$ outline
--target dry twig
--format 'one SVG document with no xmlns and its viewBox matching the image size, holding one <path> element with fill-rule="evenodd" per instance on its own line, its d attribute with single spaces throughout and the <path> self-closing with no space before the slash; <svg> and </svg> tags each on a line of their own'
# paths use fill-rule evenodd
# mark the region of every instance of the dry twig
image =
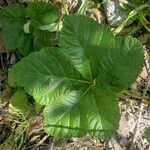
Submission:
<svg viewBox="0 0 150 150">
<path fill-rule="evenodd" d="M 142 98 L 140 105 L 138 116 L 137 124 L 136 124 L 134 129 L 133 136 L 130 148 L 130 150 L 133 150 L 136 139 L 138 135 L 138 131 L 141 120 L 141 119 L 143 108 L 144 102 L 143 104 L 143 100 Z M 150 85 L 150 73 L 149 73 L 147 68 L 148 78 L 148 79 L 146 87 L 144 91 L 143 92 L 142 97 L 144 98 L 145 97 L 147 92 Z M 147 67 L 146 62 L 145 64 L 146 69 Z"/>
</svg>

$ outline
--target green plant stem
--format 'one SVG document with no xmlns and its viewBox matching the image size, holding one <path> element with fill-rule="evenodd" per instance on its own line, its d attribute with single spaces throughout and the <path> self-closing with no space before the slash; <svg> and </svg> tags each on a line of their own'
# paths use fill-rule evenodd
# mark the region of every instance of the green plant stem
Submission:
<svg viewBox="0 0 150 150">
<path fill-rule="evenodd" d="M 150 23 L 141 12 L 140 14 L 139 12 L 138 17 L 141 23 L 148 31 L 149 32 L 150 32 L 150 28 L 146 25 L 149 24 L 150 26 Z"/>
<path fill-rule="evenodd" d="M 143 13 L 139 13 L 139 14 L 143 20 L 146 24 L 150 24 L 150 23 L 145 17 Z"/>
<path fill-rule="evenodd" d="M 134 28 L 128 33 L 128 35 L 132 35 L 136 33 L 137 31 L 141 29 L 142 25 L 140 24 L 139 23 L 136 27 L 132 27 Z"/>
<path fill-rule="evenodd" d="M 137 12 L 138 13 L 142 10 L 146 8 L 149 8 L 150 6 L 150 5 L 146 4 L 144 4 L 136 8 L 131 11 L 126 19 L 122 22 L 120 26 L 118 26 L 114 31 L 115 36 L 117 34 L 125 27 L 127 23 L 130 19 L 131 18 L 135 16 L 136 14 L 137 16 Z"/>
<path fill-rule="evenodd" d="M 137 122 L 135 126 L 132 140 L 131 145 L 129 149 L 129 150 L 133 150 L 137 136 L 138 131 L 141 119 L 143 107 L 144 105 L 143 99 L 142 98 L 140 105 L 139 111 L 138 118 Z M 145 90 L 143 92 L 142 97 L 144 98 L 145 97 L 147 92 L 150 85 L 150 77 L 148 73 L 148 80 Z"/>
</svg>

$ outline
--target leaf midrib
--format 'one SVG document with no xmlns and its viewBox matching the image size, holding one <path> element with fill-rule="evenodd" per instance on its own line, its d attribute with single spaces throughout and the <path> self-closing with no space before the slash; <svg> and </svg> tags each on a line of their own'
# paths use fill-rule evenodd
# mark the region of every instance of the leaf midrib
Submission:
<svg viewBox="0 0 150 150">
<path fill-rule="evenodd" d="M 59 120 L 60 120 L 74 107 L 79 103 L 86 94 L 90 89 L 92 86 L 91 84 L 85 91 L 79 99 L 74 105 L 71 105 L 73 106 L 69 108 L 68 111 L 65 112 L 61 118 L 58 118 L 60 119 L 54 124 L 57 124 Z"/>
<path fill-rule="evenodd" d="M 79 39 L 78 39 L 77 33 L 75 31 L 73 27 L 73 33 L 74 33 L 73 35 L 74 35 L 74 36 L 77 40 L 79 44 L 80 47 L 79 48 L 83 50 L 84 54 L 86 57 L 88 62 L 88 65 L 89 67 L 88 68 L 89 68 L 90 80 L 93 80 L 93 77 L 92 76 L 91 66 L 90 66 L 89 60 L 88 60 L 88 57 L 85 55 L 85 47 L 84 46 L 83 47 Z M 73 64 L 71 63 L 70 59 L 67 57 L 67 54 L 64 53 L 63 50 L 60 51 L 63 53 L 63 54 L 67 59 L 70 62 L 71 65 Z M 75 69 L 77 70 L 75 66 Z M 63 49 L 63 46 L 62 49 Z M 73 26 L 74 27 L 74 26 Z M 74 67 L 74 66 L 73 66 Z M 82 75 L 83 76 L 83 75 Z M 85 77 L 84 77 L 85 78 Z"/>
</svg>

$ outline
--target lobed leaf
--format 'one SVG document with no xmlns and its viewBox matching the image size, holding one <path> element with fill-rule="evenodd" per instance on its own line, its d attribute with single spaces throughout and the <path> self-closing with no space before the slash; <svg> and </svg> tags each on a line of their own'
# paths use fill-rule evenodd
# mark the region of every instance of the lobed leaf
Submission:
<svg viewBox="0 0 150 150">
<path fill-rule="evenodd" d="M 123 37 L 118 37 L 114 36 L 110 29 L 102 24 L 99 24 L 95 21 L 94 21 L 87 17 L 83 16 L 72 15 L 72 16 L 66 18 L 64 22 L 60 38 L 60 47 L 62 47 L 62 52 L 67 56 L 70 61 L 75 67 L 78 71 L 79 70 L 84 77 L 90 79 L 95 80 L 99 85 L 103 84 L 102 89 L 104 85 L 108 89 L 114 92 L 118 92 L 123 90 L 125 88 L 129 87 L 135 80 L 143 65 L 143 49 L 141 44 L 135 39 L 129 36 Z"/>
<path fill-rule="evenodd" d="M 44 114 L 44 128 L 47 133 L 56 137 L 72 137 L 81 136 L 88 134 L 101 138 L 107 137 L 113 134 L 117 129 L 119 125 L 119 111 L 117 103 L 117 94 L 129 86 L 135 80 L 143 65 L 143 50 L 141 45 L 137 40 L 130 37 L 115 37 L 108 27 L 102 25 L 87 17 L 83 16 L 72 15 L 65 18 L 59 41 L 59 48 L 48 48 L 41 51 L 30 54 L 29 56 L 22 59 L 19 63 L 15 64 L 9 72 L 9 81 L 11 86 L 20 86 L 25 88 L 26 92 L 33 96 L 38 104 L 45 105 Z"/>
</svg>

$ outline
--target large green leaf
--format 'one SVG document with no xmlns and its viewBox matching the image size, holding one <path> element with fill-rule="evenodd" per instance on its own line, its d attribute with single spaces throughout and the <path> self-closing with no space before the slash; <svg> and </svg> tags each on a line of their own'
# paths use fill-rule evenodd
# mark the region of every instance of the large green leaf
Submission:
<svg viewBox="0 0 150 150">
<path fill-rule="evenodd" d="M 60 48 L 48 48 L 41 51 L 30 54 L 28 57 L 24 58 L 11 69 L 9 73 L 9 81 L 11 86 L 20 86 L 25 88 L 26 92 L 33 96 L 38 104 L 45 105 L 44 114 L 44 128 L 46 132 L 56 137 L 62 137 L 81 136 L 88 134 L 101 138 L 109 136 L 117 130 L 119 122 L 119 112 L 116 95 L 122 90 L 128 87 L 135 80 L 143 65 L 143 56 L 142 47 L 137 40 L 130 37 L 115 37 L 112 33 L 109 28 L 99 24 L 88 17 L 72 15 L 65 18 L 60 39 Z"/>
<path fill-rule="evenodd" d="M 46 106 L 44 111 L 45 121 L 45 130 L 49 133 L 55 136 L 68 136 L 80 136 L 89 133 L 98 137 L 104 137 L 115 131 L 112 129 L 117 129 L 118 125 L 119 118 L 118 109 L 117 105 L 116 100 L 113 95 L 103 98 L 101 98 L 101 93 L 95 93 L 95 89 L 92 86 L 93 83 L 84 79 L 78 71 L 71 65 L 67 59 L 59 50 L 55 49 L 46 49 L 38 53 L 34 53 L 25 58 L 19 63 L 15 65 L 9 74 L 9 79 L 15 82 L 21 86 L 25 87 L 25 89 L 29 94 L 33 95 L 37 102 L 41 104 Z M 107 107 L 110 102 L 112 106 Z M 61 125 L 63 127 L 59 133 Z M 69 120 L 72 119 L 71 123 Z"/>
<path fill-rule="evenodd" d="M 117 92 L 121 91 L 125 88 L 129 87 L 133 83 L 141 69 L 143 65 L 143 52 L 142 45 L 135 39 L 129 36 L 125 37 L 115 37 L 108 27 L 91 20 L 90 18 L 83 16 L 74 15 L 70 17 L 66 17 L 63 26 L 62 32 L 60 38 L 60 47 L 62 47 L 62 52 L 68 57 L 70 61 L 81 73 L 85 78 L 90 78 L 96 81 L 99 85 L 103 84 L 106 88 Z"/>
</svg>

